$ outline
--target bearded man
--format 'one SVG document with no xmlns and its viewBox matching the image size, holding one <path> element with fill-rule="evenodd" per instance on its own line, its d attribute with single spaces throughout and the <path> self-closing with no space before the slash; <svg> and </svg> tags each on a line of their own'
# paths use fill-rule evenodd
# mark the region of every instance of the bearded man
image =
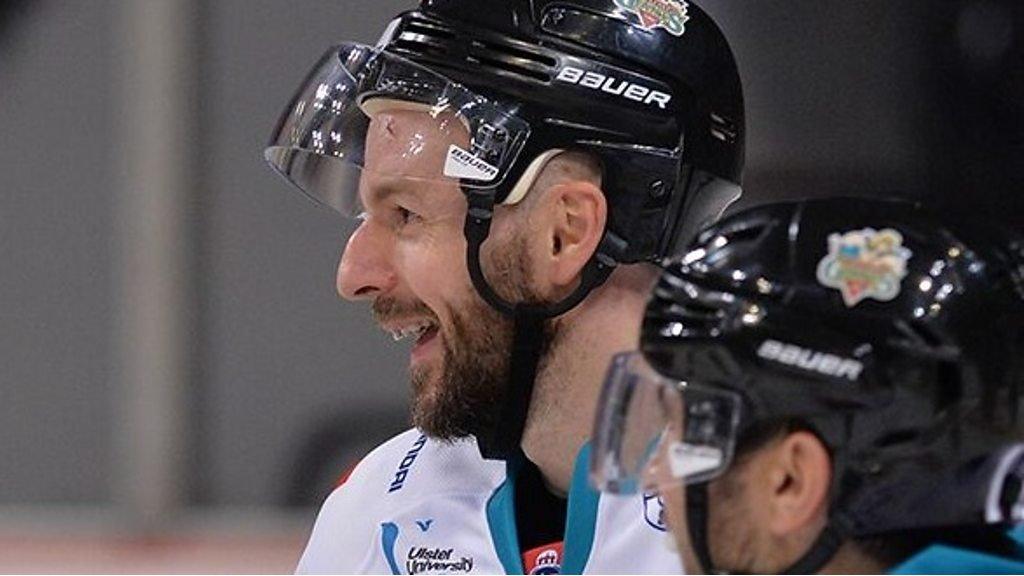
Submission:
<svg viewBox="0 0 1024 576">
<path fill-rule="evenodd" d="M 601 377 L 612 354 L 632 346 L 639 334 L 639 320 L 658 262 L 738 197 L 743 157 L 743 105 L 736 65 L 724 37 L 705 12 L 683 0 L 507 1 L 434 0 L 396 18 L 376 47 L 344 44 L 327 51 L 286 109 L 265 155 L 274 168 L 309 195 L 362 222 L 349 239 L 338 269 L 338 292 L 346 299 L 368 302 L 379 325 L 398 339 L 411 338 L 412 428 L 372 451 L 325 502 L 299 567 L 300 572 L 491 573 L 667 572 L 680 568 L 650 502 L 640 498 L 602 498 L 586 484 L 587 441 Z"/>
</svg>

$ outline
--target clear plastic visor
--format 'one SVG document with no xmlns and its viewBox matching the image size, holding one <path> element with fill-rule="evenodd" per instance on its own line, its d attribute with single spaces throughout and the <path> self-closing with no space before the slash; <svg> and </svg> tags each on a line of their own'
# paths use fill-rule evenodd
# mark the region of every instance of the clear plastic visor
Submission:
<svg viewBox="0 0 1024 576">
<path fill-rule="evenodd" d="M 680 484 L 707 481 L 722 473 L 731 462 L 739 418 L 741 401 L 736 393 L 718 388 L 668 379 L 657 373 L 638 352 L 617 355 L 613 360 L 603 386 L 593 435 L 590 469 L 592 483 L 600 490 L 614 493 L 655 492 Z"/>
<path fill-rule="evenodd" d="M 308 195 L 348 216 L 357 216 L 364 211 L 359 191 L 374 182 L 387 186 L 402 183 L 408 185 L 455 184 L 464 188 L 491 189 L 501 184 L 529 134 L 529 124 L 505 111 L 503 107 L 416 63 L 367 45 L 345 44 L 332 48 L 322 57 L 285 110 L 263 155 L 273 168 Z"/>
</svg>

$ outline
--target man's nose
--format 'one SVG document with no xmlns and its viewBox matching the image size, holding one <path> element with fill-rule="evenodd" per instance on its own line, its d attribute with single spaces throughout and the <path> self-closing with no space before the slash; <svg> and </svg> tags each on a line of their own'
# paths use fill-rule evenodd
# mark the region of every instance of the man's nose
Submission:
<svg viewBox="0 0 1024 576">
<path fill-rule="evenodd" d="M 350 238 L 340 260 L 337 277 L 337 289 L 340 296 L 349 300 L 361 300 L 375 298 L 392 290 L 397 283 L 397 277 L 391 263 L 389 241 L 383 228 L 368 221 L 363 221 Z"/>
</svg>

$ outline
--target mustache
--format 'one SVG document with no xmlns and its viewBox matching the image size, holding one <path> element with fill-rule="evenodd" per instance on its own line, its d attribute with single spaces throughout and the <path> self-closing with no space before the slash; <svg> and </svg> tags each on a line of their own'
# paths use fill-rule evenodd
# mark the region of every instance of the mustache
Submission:
<svg viewBox="0 0 1024 576">
<path fill-rule="evenodd" d="M 398 299 L 389 297 L 381 297 L 374 300 L 371 307 L 374 320 L 379 324 L 383 324 L 392 320 L 410 317 L 425 317 L 434 322 L 439 324 L 439 320 L 434 312 L 421 301 L 399 301 Z"/>
</svg>

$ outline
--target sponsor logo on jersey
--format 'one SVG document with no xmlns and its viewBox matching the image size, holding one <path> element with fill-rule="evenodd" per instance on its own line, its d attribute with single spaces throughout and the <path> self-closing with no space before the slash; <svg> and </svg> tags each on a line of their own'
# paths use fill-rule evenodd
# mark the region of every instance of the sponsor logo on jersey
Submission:
<svg viewBox="0 0 1024 576">
<path fill-rule="evenodd" d="M 405 565 L 408 574 L 437 573 L 445 573 L 454 574 L 471 572 L 474 563 L 473 558 L 456 554 L 454 548 L 439 548 L 418 546 L 411 548 L 408 552 Z"/>
<path fill-rule="evenodd" d="M 863 364 L 856 360 L 839 356 L 769 339 L 764 341 L 757 350 L 757 356 L 766 360 L 777 362 L 788 366 L 822 374 L 827 376 L 855 381 L 863 370 Z"/>
<path fill-rule="evenodd" d="M 685 32 L 685 24 L 690 18 L 688 14 L 688 3 L 684 0 L 615 0 L 616 5 L 625 10 L 637 15 L 643 28 L 653 30 L 660 27 L 675 36 L 682 36 Z"/>
<path fill-rule="evenodd" d="M 528 562 L 524 564 L 527 574 L 534 575 L 540 575 L 561 574 L 561 555 L 562 547 L 560 543 L 559 545 L 542 547 L 532 550 L 526 554 Z"/>
<path fill-rule="evenodd" d="M 658 531 L 665 532 L 667 528 L 665 521 L 664 502 L 662 498 L 659 494 L 651 493 L 644 493 L 643 497 L 644 513 L 644 517 L 647 524 Z"/>
<path fill-rule="evenodd" d="M 429 530 L 434 521 L 433 519 L 427 519 L 423 520 L 416 520 L 415 522 L 422 532 L 425 532 Z"/>
<path fill-rule="evenodd" d="M 912 254 L 910 250 L 902 245 L 903 237 L 898 231 L 891 229 L 877 230 L 870 228 L 859 230 L 830 234 L 828 238 L 828 253 L 819 263 L 816 271 L 817 279 L 822 285 L 839 290 L 847 307 L 852 307 L 869 297 L 882 302 L 893 300 L 900 292 L 901 282 L 907 273 L 906 264 Z"/>
<path fill-rule="evenodd" d="M 411 448 L 406 454 L 402 460 L 388 489 L 389 493 L 397 491 L 402 488 L 410 470 L 418 455 L 425 444 L 427 439 L 426 435 L 420 435 Z"/>
<path fill-rule="evenodd" d="M 656 105 L 661 109 L 666 109 L 672 97 L 671 95 L 645 86 L 596 72 L 582 69 L 567 65 L 562 68 L 556 76 L 556 80 L 570 84 L 576 85 L 603 92 L 648 105 Z"/>
</svg>

